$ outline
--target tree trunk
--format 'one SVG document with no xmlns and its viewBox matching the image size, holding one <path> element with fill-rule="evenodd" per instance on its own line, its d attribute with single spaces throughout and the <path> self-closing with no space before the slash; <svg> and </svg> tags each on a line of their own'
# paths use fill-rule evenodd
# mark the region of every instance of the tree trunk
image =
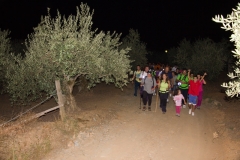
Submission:
<svg viewBox="0 0 240 160">
<path fill-rule="evenodd" d="M 77 108 L 77 104 L 76 103 L 75 98 L 72 94 L 74 85 L 75 85 L 75 79 L 70 79 L 66 84 L 67 95 L 67 99 L 69 102 L 69 104 L 72 110 L 75 110 Z"/>
<path fill-rule="evenodd" d="M 60 82 L 60 80 L 55 80 L 55 82 L 57 93 L 58 99 L 58 103 L 60 110 L 61 121 L 62 120 L 64 120 L 66 116 L 65 107 L 65 103 L 66 101 L 62 93 Z"/>
</svg>

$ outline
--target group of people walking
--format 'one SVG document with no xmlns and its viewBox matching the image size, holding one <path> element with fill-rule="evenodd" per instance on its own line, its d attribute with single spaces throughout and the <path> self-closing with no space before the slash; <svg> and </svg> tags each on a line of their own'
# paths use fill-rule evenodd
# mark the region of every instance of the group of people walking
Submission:
<svg viewBox="0 0 240 160">
<path fill-rule="evenodd" d="M 204 77 L 208 74 L 204 73 L 203 75 L 197 74 L 193 74 L 190 69 L 184 69 L 180 70 L 175 66 L 171 68 L 171 72 L 169 66 L 167 66 L 162 69 L 156 68 L 155 70 L 153 66 L 146 66 L 143 72 L 138 64 L 137 69 L 134 73 L 132 78 L 132 82 L 134 82 L 134 96 L 137 96 L 138 90 L 140 88 L 140 95 L 143 102 L 143 107 L 140 105 L 139 109 L 151 111 L 152 96 L 158 94 L 160 101 L 160 107 L 164 115 L 167 111 L 166 107 L 169 100 L 169 97 L 173 97 L 175 103 L 176 109 L 176 116 L 180 116 L 181 108 L 186 108 L 187 102 L 188 102 L 189 113 L 194 117 L 194 112 L 196 108 L 200 109 L 203 93 L 203 84 L 206 84 Z"/>
</svg>

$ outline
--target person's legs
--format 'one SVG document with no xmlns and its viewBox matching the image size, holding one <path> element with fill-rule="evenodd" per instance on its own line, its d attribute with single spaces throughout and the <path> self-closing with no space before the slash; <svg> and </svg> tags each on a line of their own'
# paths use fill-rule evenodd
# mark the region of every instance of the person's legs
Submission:
<svg viewBox="0 0 240 160">
<path fill-rule="evenodd" d="M 143 111 L 147 110 L 146 109 L 147 99 L 148 94 L 147 96 L 148 93 L 145 91 L 143 91 L 143 106 L 144 104 Z"/>
<path fill-rule="evenodd" d="M 192 112 L 193 101 L 193 97 L 190 93 L 189 95 L 189 101 L 188 105 L 189 109 L 189 114 L 193 113 Z"/>
<path fill-rule="evenodd" d="M 178 85 L 173 85 L 172 90 L 172 95 L 174 95 L 174 91 L 176 90 L 177 86 Z"/>
<path fill-rule="evenodd" d="M 141 85 L 139 89 L 139 93 L 141 97 L 142 99 L 143 97 L 143 93 L 144 87 L 142 86 Z"/>
<path fill-rule="evenodd" d="M 190 100 L 188 104 L 189 110 L 189 114 L 193 113 L 192 112 L 192 103 L 191 105 Z"/>
<path fill-rule="evenodd" d="M 134 96 L 137 96 L 137 91 L 140 86 L 140 83 L 135 80 L 134 84 L 134 88 L 135 92 L 134 91 Z"/>
<path fill-rule="evenodd" d="M 163 104 L 161 103 L 163 103 L 162 98 L 162 93 L 159 93 L 160 104 L 160 108 L 162 108 Z"/>
<path fill-rule="evenodd" d="M 181 89 L 181 92 L 187 104 L 188 91 L 188 89 Z M 183 108 L 186 108 L 184 104 L 184 100 L 182 100 L 182 104 Z"/>
<path fill-rule="evenodd" d="M 192 96 L 192 116 L 194 116 L 194 113 L 196 105 L 197 100 L 197 96 Z"/>
<path fill-rule="evenodd" d="M 151 111 L 151 107 L 152 99 L 153 94 L 148 94 L 148 110 Z"/>
<path fill-rule="evenodd" d="M 176 111 L 178 115 L 180 115 L 181 107 L 182 106 L 176 106 Z"/>
<path fill-rule="evenodd" d="M 184 92 L 184 98 L 187 104 L 188 98 L 188 89 L 185 89 Z M 184 103 L 183 100 L 182 102 Z"/>
<path fill-rule="evenodd" d="M 200 91 L 198 96 L 197 99 L 197 105 L 196 105 L 199 110 L 202 102 L 203 92 L 204 91 Z"/>
<path fill-rule="evenodd" d="M 192 104 L 192 110 L 191 108 L 192 112 L 192 116 L 194 116 L 195 106 L 197 106 Z"/>
<path fill-rule="evenodd" d="M 162 102 L 163 106 L 162 107 L 162 112 L 165 113 L 166 112 L 166 108 L 167 100 L 165 97 L 164 99 L 162 99 L 163 104 Z"/>
<path fill-rule="evenodd" d="M 161 105 L 162 111 L 164 114 L 166 111 L 166 107 L 167 103 L 168 93 L 162 93 L 160 94 L 161 98 L 160 96 L 161 101 Z"/>
</svg>

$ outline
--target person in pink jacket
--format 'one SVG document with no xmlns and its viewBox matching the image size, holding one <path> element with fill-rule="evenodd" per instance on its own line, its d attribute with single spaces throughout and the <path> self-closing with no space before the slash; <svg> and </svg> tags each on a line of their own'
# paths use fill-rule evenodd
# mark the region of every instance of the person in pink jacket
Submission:
<svg viewBox="0 0 240 160">
<path fill-rule="evenodd" d="M 185 106 L 186 104 L 186 102 L 182 94 L 181 95 L 181 90 L 179 89 L 175 90 L 174 91 L 174 98 L 173 99 L 175 103 L 176 109 L 176 116 L 180 117 L 180 114 L 182 101 L 183 99 Z"/>
<path fill-rule="evenodd" d="M 202 77 L 199 73 L 197 76 L 197 78 L 200 83 L 199 95 L 198 95 L 197 99 L 197 103 L 196 108 L 199 109 L 200 109 L 201 103 L 202 103 L 203 95 L 203 83 L 205 86 L 206 82 L 204 78 L 202 80 L 203 75 Z"/>
</svg>

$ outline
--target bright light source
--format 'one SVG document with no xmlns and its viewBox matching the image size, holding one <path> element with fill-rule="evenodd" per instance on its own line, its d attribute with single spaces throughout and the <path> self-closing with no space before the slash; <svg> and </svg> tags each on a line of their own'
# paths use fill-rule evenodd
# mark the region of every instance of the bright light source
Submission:
<svg viewBox="0 0 240 160">
<path fill-rule="evenodd" d="M 167 51 L 169 50 L 165 50 L 165 53 L 169 52 Z"/>
</svg>

